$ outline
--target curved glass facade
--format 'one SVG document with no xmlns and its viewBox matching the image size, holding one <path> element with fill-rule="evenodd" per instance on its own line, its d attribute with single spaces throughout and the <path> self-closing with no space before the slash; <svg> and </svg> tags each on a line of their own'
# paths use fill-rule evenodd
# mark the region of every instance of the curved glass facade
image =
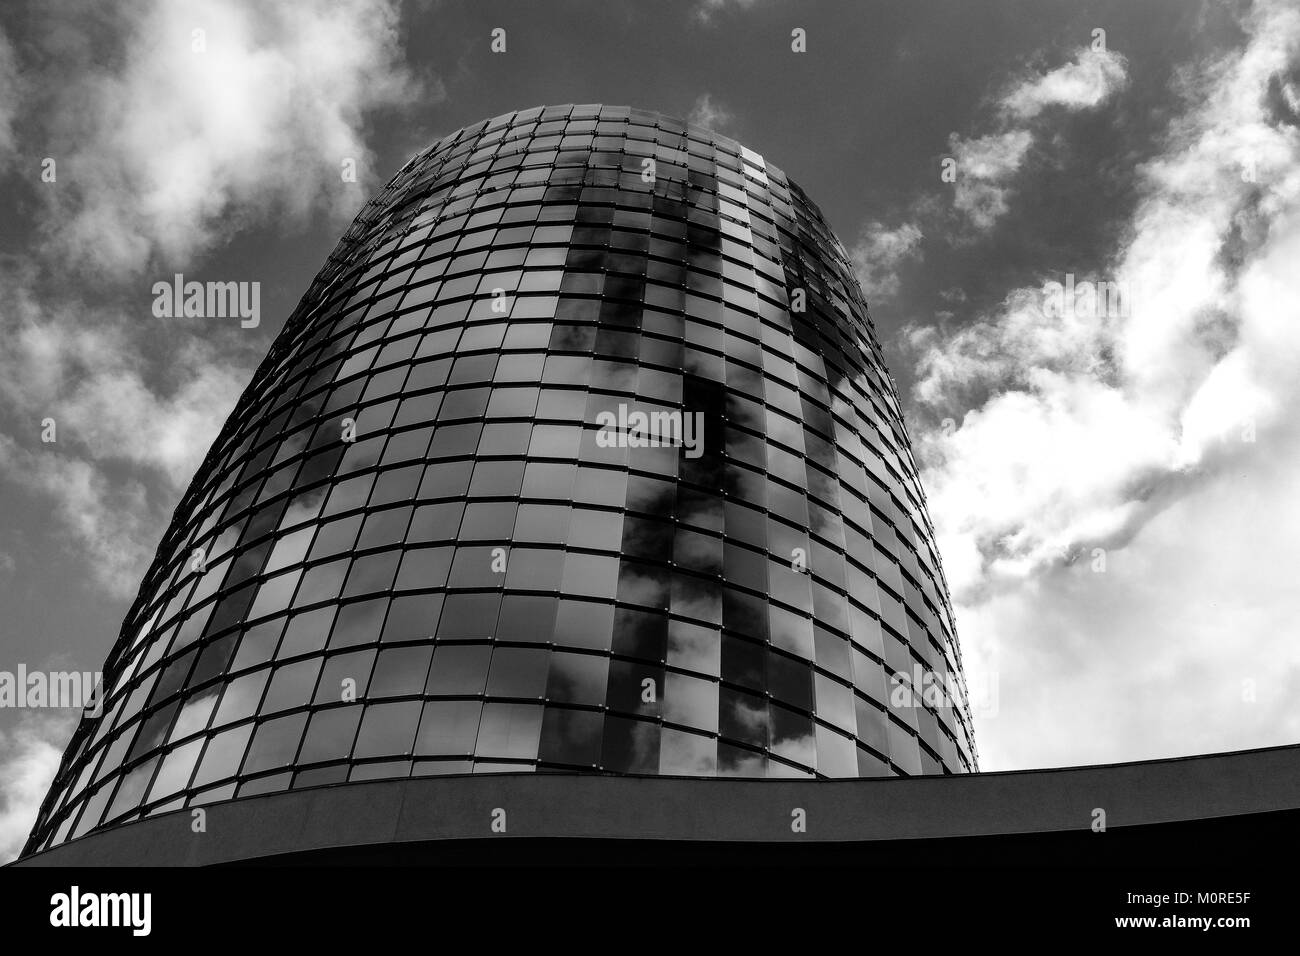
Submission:
<svg viewBox="0 0 1300 956">
<path fill-rule="evenodd" d="M 27 852 L 144 815 L 271 791 L 414 774 L 540 771 L 815 778 L 958 772 L 976 767 L 952 613 L 894 389 L 846 255 L 813 203 L 778 169 L 734 141 L 665 117 L 627 108 L 564 106 L 510 113 L 451 134 L 411 160 L 352 225 L 273 345 L 184 497 L 106 664 L 103 715 L 82 720 L 39 816 Z"/>
</svg>

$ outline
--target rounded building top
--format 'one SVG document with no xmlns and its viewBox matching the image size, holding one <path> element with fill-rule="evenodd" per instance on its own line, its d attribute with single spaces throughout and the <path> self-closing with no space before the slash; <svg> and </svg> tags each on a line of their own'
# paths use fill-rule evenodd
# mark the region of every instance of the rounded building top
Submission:
<svg viewBox="0 0 1300 956">
<path fill-rule="evenodd" d="M 558 106 L 509 113 L 447 135 L 411 160 L 358 215 L 280 332 L 181 501 L 105 666 L 104 706 L 75 732 L 28 844 L 28 852 L 170 809 L 291 789 L 412 775 L 542 771 L 812 778 L 958 772 L 975 767 L 969 710 L 949 601 L 896 395 L 849 261 L 815 206 L 781 171 L 735 141 L 654 113 L 616 107 Z"/>
</svg>

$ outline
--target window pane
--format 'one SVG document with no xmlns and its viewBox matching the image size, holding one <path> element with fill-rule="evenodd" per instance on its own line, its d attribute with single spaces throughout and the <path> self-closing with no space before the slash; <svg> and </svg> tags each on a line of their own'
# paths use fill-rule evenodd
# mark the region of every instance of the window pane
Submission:
<svg viewBox="0 0 1300 956">
<path fill-rule="evenodd" d="M 346 758 L 350 754 L 363 708 L 359 703 L 316 711 L 312 714 L 299 760 L 302 764 Z"/>
<path fill-rule="evenodd" d="M 247 775 L 276 767 L 286 766 L 294 760 L 307 718 L 306 712 L 274 719 L 258 726 L 242 772 Z"/>
<path fill-rule="evenodd" d="M 354 758 L 403 754 L 411 752 L 422 706 L 421 701 L 403 701 L 367 706 L 354 749 Z"/>
<path fill-rule="evenodd" d="M 415 745 L 415 754 L 423 755 L 473 754 L 482 708 L 481 702 L 456 700 L 450 701 L 433 700 L 425 704 Z"/>
</svg>

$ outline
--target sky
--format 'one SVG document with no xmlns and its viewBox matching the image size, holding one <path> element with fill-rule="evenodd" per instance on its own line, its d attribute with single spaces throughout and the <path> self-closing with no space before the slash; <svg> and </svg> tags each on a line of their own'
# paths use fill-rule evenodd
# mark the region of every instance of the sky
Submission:
<svg viewBox="0 0 1300 956">
<path fill-rule="evenodd" d="M 461 126 L 514 109 L 566 101 L 631 105 L 692 119 L 736 138 L 787 172 L 817 202 L 852 255 L 903 402 L 953 598 L 968 680 L 982 701 L 975 720 L 982 770 L 1079 765 L 1271 746 L 1300 741 L 1300 494 L 1300 21 L 1300 4 L 1168 1 L 800 3 L 784 0 L 550 3 L 195 0 L 16 0 L 0 6 L 0 670 L 98 670 L 185 485 L 274 337 L 358 208 L 416 151 Z M 0 861 L 17 853 L 75 721 L 71 711 L 0 709 Z M 178 273 L 189 279 L 261 282 L 261 321 L 155 318 L 152 287 Z M 805 30 L 806 52 L 792 51 L 792 30 Z M 490 49 L 496 28 L 505 30 L 505 52 Z"/>
</svg>

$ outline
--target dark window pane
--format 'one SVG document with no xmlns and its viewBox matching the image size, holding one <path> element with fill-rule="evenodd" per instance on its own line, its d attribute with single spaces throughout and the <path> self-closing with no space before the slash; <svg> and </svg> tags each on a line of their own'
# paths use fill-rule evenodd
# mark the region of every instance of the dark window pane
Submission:
<svg viewBox="0 0 1300 956">
<path fill-rule="evenodd" d="M 341 606 L 329 641 L 330 650 L 335 650 L 344 647 L 375 642 L 379 640 L 385 613 L 389 602 L 387 598 L 379 598 L 370 600 L 352 603 Z"/>
<path fill-rule="evenodd" d="M 487 694 L 497 697 L 541 698 L 545 690 L 550 653 L 548 649 L 505 647 L 497 646 L 492 655 L 487 685 Z"/>
<path fill-rule="evenodd" d="M 294 760 L 307 718 L 305 712 L 274 719 L 258 726 L 242 770 L 245 775 L 273 768 L 286 766 Z"/>
<path fill-rule="evenodd" d="M 606 717 L 602 745 L 601 766 L 606 772 L 651 774 L 657 772 L 659 764 L 659 726 L 650 722 L 619 717 L 611 714 Z"/>
<path fill-rule="evenodd" d="M 310 658 L 275 668 L 259 713 L 268 714 L 296 707 L 310 699 L 321 665 L 320 658 Z"/>
<path fill-rule="evenodd" d="M 557 604 L 555 634 L 556 645 L 601 650 L 610 649 L 613 627 L 614 605 L 562 600 Z"/>
<path fill-rule="evenodd" d="M 354 759 L 370 757 L 405 754 L 411 751 L 422 708 L 420 700 L 370 705 L 366 708 L 354 749 Z"/>
<path fill-rule="evenodd" d="M 446 701 L 432 700 L 425 704 L 420 723 L 414 751 L 418 755 L 473 754 L 483 704 L 476 700 L 454 700 Z"/>
<path fill-rule="evenodd" d="M 547 707 L 542 725 L 539 758 L 543 761 L 587 768 L 597 767 L 601 758 L 604 717 L 600 712 L 575 710 L 556 707 Z"/>
<path fill-rule="evenodd" d="M 502 601 L 496 632 L 497 640 L 537 643 L 546 643 L 552 640 L 557 602 L 554 598 L 507 594 Z"/>
<path fill-rule="evenodd" d="M 531 759 L 536 757 L 541 727 L 541 719 L 544 708 L 540 705 L 509 703 L 488 703 L 484 705 L 475 750 L 476 755 L 481 758 L 498 759 Z"/>
<path fill-rule="evenodd" d="M 365 695 L 376 654 L 373 649 L 330 655 L 322 668 L 313 701 L 318 704 L 357 700 Z"/>
<path fill-rule="evenodd" d="M 452 644 L 436 646 L 426 685 L 426 694 L 447 696 L 483 694 L 492 648 L 487 644 Z"/>
<path fill-rule="evenodd" d="M 367 698 L 397 697 L 419 694 L 425 686 L 432 650 L 428 643 L 383 649 L 378 655 L 366 694 Z"/>
<path fill-rule="evenodd" d="M 383 641 L 387 643 L 403 641 L 432 640 L 435 634 L 444 596 L 436 593 L 415 595 L 393 598 L 384 624 Z"/>
</svg>

